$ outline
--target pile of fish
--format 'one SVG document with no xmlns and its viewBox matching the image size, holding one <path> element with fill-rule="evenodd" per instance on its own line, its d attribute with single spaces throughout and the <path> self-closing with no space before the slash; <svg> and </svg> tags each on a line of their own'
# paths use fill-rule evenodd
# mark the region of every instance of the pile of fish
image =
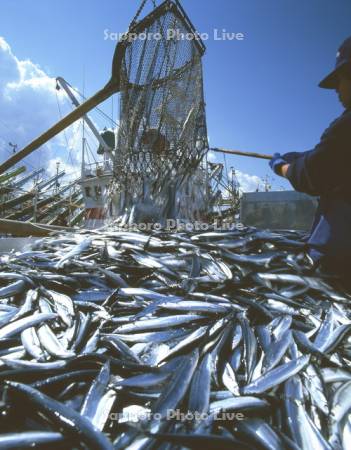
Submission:
<svg viewBox="0 0 351 450">
<path fill-rule="evenodd" d="M 153 231 L 146 233 L 122 230 L 86 231 L 40 239 L 23 251 L 0 254 L 0 449 L 38 448 L 43 449 L 213 449 L 289 450 L 348 449 L 351 443 L 351 297 L 342 290 L 338 281 L 316 269 L 306 254 L 302 234 L 294 231 L 269 232 L 248 228 L 243 230 L 196 232 Z"/>
</svg>

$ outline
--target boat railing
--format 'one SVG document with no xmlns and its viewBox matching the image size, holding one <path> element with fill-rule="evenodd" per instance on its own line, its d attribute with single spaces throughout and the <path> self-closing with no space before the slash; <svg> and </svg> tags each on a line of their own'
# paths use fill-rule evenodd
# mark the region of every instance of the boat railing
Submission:
<svg viewBox="0 0 351 450">
<path fill-rule="evenodd" d="M 105 161 L 86 164 L 83 165 L 82 172 L 82 178 L 89 177 L 98 177 L 100 176 L 112 174 L 113 170 L 113 168 L 112 161 L 108 160 L 105 160 Z"/>
</svg>

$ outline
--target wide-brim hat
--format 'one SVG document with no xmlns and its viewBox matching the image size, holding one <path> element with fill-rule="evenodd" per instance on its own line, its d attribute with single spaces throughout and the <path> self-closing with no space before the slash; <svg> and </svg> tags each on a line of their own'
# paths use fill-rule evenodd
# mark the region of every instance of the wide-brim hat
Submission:
<svg viewBox="0 0 351 450">
<path fill-rule="evenodd" d="M 339 79 L 339 75 L 342 69 L 346 66 L 351 64 L 351 36 L 343 42 L 338 51 L 336 57 L 336 64 L 334 70 L 327 75 L 319 84 L 319 87 L 329 89 L 336 89 L 338 85 Z"/>
</svg>

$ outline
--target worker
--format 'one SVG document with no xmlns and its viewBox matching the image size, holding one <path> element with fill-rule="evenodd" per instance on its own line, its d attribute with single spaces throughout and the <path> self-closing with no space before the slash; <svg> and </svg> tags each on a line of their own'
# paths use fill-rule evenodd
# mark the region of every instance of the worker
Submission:
<svg viewBox="0 0 351 450">
<path fill-rule="evenodd" d="M 275 153 L 269 163 L 275 173 L 288 179 L 296 190 L 310 195 L 319 197 L 319 205 L 317 209 L 311 231 L 307 241 L 310 257 L 328 273 L 344 276 L 351 272 L 351 188 L 350 175 L 351 159 L 351 36 L 343 42 L 338 50 L 335 69 L 319 83 L 319 87 L 336 90 L 340 101 L 345 109 L 343 113 L 326 129 L 317 145 L 311 150 L 304 152 L 294 152 L 283 154 Z"/>
</svg>

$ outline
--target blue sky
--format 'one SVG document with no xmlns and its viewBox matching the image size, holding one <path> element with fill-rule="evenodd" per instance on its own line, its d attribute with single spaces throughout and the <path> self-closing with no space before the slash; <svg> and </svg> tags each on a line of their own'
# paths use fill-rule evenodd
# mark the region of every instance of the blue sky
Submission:
<svg viewBox="0 0 351 450">
<path fill-rule="evenodd" d="M 206 42 L 207 50 L 204 60 L 204 79 L 208 129 L 210 145 L 266 153 L 306 150 L 313 147 L 328 124 L 342 112 L 335 93 L 317 88 L 318 82 L 334 65 L 336 51 L 341 41 L 351 34 L 351 0 L 223 0 L 211 1 L 183 0 L 182 4 L 199 32 L 206 32 L 211 36 Z M 104 30 L 124 32 L 141 2 L 132 0 L 59 0 L 1 0 L 0 33 L 18 60 L 29 60 L 40 67 L 49 77 L 63 76 L 72 84 L 91 95 L 104 85 L 109 78 L 115 42 L 104 38 Z M 237 157 L 227 157 L 227 167 L 233 166 L 241 172 L 262 177 L 271 174 L 266 161 Z M 214 41 L 213 36 L 214 29 L 244 34 L 242 41 Z M 0 122 L 0 135 L 9 136 L 11 124 Z M 276 176 L 273 185 L 277 188 L 289 185 Z M 111 114 L 112 102 L 105 102 L 104 109 Z M 6 112 L 0 110 L 0 119 L 6 120 Z M 48 125 L 57 119 L 57 115 L 48 118 Z M 23 103 L 23 107 L 30 108 L 30 104 Z M 0 66 L 0 87 L 2 74 Z"/>
</svg>

